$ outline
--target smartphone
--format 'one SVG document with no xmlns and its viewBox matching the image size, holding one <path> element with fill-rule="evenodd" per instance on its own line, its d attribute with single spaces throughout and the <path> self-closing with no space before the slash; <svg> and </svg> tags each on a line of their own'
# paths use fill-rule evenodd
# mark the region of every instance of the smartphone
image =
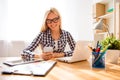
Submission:
<svg viewBox="0 0 120 80">
<path fill-rule="evenodd" d="M 53 47 L 44 47 L 43 50 L 43 52 L 53 52 Z"/>
</svg>

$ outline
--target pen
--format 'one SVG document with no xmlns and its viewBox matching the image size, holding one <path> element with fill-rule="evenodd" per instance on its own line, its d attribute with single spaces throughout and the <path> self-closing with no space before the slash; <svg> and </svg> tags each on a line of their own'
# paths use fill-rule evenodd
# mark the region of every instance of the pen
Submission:
<svg viewBox="0 0 120 80">
<path fill-rule="evenodd" d="M 101 54 L 98 54 L 97 59 L 96 57 L 93 63 L 94 64 L 98 65 L 96 64 L 98 64 L 100 59 L 103 57 L 106 52 L 106 51 L 110 45 L 111 44 L 108 45 L 103 49 L 104 50 L 99 53 Z"/>
<path fill-rule="evenodd" d="M 109 47 L 110 45 L 111 47 L 111 44 L 107 44 L 109 45 L 105 46 L 105 48 L 100 51 L 102 53 L 106 51 Z"/>
<path fill-rule="evenodd" d="M 94 47 L 93 51 L 94 53 L 96 49 Z"/>
<path fill-rule="evenodd" d="M 92 47 L 88 46 L 88 48 L 92 51 L 93 51 Z"/>
<path fill-rule="evenodd" d="M 98 48 L 97 47 L 96 52 L 99 52 L 100 50 L 100 48 Z"/>
<path fill-rule="evenodd" d="M 99 42 L 100 41 L 97 41 L 96 50 L 98 48 Z"/>
<path fill-rule="evenodd" d="M 92 54 L 94 55 L 95 59 L 97 58 L 98 54 L 95 54 L 97 53 L 93 51 Z"/>
</svg>

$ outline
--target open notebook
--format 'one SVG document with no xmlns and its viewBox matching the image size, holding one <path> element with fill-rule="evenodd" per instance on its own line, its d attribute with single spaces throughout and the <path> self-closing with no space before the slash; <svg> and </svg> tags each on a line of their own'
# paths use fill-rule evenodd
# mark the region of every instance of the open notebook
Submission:
<svg viewBox="0 0 120 80">
<path fill-rule="evenodd" d="M 53 68 L 56 63 L 56 61 L 50 60 L 46 61 L 39 61 L 41 62 L 37 61 L 32 63 L 20 65 L 18 65 L 6 68 L 3 68 L 2 73 L 3 74 L 15 74 L 28 75 L 42 76 L 44 76 Z"/>
</svg>

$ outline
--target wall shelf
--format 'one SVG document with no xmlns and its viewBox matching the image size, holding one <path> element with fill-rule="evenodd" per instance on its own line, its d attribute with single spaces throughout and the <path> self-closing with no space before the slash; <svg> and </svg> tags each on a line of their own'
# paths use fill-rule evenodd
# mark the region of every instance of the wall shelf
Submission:
<svg viewBox="0 0 120 80">
<path fill-rule="evenodd" d="M 93 3 L 98 3 L 105 4 L 109 3 L 111 0 L 94 0 L 95 2 Z"/>
<path fill-rule="evenodd" d="M 99 18 L 108 19 L 112 17 L 113 13 L 114 12 L 109 13 L 98 17 Z"/>
<path fill-rule="evenodd" d="M 116 38 L 120 39 L 120 14 L 119 16 L 120 12 L 120 0 L 94 0 L 93 9 L 93 17 L 94 21 L 97 21 L 95 22 L 99 21 L 99 17 L 100 18 L 104 19 L 104 23 L 108 25 L 109 25 L 109 29 L 108 27 L 110 33 L 113 33 L 116 37 Z M 111 12 L 106 12 L 110 9 L 113 9 L 111 8 L 115 9 Z M 103 29 L 103 32 L 107 30 Z"/>
<path fill-rule="evenodd" d="M 94 18 L 95 16 L 95 21 L 98 22 L 100 18 L 104 19 L 104 24 L 109 25 L 109 27 L 108 28 L 110 33 L 114 33 L 114 29 L 115 25 L 114 22 L 115 24 L 115 19 L 114 15 L 115 11 L 114 10 L 111 12 L 107 12 L 107 10 L 112 8 L 115 9 L 114 4 L 114 0 L 94 0 L 93 9 L 93 14 L 94 12 L 93 17 Z M 102 24 L 103 29 L 100 31 L 96 31 L 98 30 L 94 31 L 94 40 L 96 44 L 98 40 L 99 41 L 100 41 L 104 39 L 108 34 L 107 30 Z"/>
</svg>

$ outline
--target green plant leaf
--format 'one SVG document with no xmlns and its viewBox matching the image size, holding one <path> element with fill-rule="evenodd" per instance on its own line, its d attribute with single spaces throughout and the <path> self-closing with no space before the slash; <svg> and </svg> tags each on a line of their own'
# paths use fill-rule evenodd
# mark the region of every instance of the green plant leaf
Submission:
<svg viewBox="0 0 120 80">
<path fill-rule="evenodd" d="M 120 40 L 116 39 L 116 37 L 114 36 L 111 36 L 107 37 L 99 43 L 103 46 L 101 47 L 104 48 L 109 44 L 111 44 L 108 49 L 115 49 L 120 50 Z"/>
</svg>

